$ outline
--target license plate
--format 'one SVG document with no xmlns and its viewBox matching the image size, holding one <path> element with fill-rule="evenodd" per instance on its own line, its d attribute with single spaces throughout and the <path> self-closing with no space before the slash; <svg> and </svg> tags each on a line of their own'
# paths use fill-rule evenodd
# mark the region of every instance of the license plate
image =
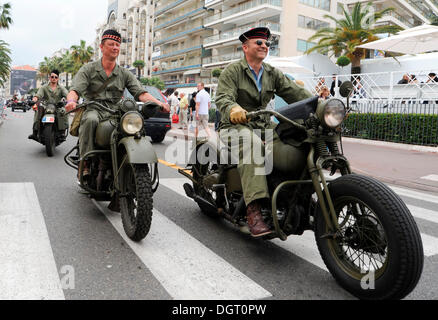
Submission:
<svg viewBox="0 0 438 320">
<path fill-rule="evenodd" d="M 55 121 L 55 117 L 53 116 L 44 116 L 42 120 L 43 123 L 54 123 Z"/>
</svg>

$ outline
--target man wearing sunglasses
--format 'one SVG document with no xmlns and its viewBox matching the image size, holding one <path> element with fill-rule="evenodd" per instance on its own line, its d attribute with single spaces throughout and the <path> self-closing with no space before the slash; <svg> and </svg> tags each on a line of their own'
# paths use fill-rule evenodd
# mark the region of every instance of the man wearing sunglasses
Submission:
<svg viewBox="0 0 438 320">
<path fill-rule="evenodd" d="M 267 104 L 273 99 L 275 94 L 283 98 L 288 104 L 312 97 L 311 93 L 297 85 L 279 70 L 262 61 L 268 56 L 270 44 L 270 29 L 263 27 L 258 27 L 250 30 L 242 34 L 239 39 L 242 43 L 242 49 L 244 53 L 244 58 L 228 66 L 222 73 L 220 77 L 215 101 L 222 115 L 220 126 L 220 138 L 226 142 L 230 141 L 237 130 L 241 139 L 237 147 L 240 157 L 238 168 L 243 188 L 244 198 L 247 208 L 247 220 L 252 236 L 257 237 L 264 236 L 272 232 L 263 220 L 260 207 L 268 205 L 269 193 L 266 175 L 256 174 L 265 166 L 256 163 L 255 159 L 249 159 L 251 163 L 242 160 L 242 155 L 247 152 L 253 153 L 256 147 L 264 148 L 264 137 L 258 138 L 254 133 L 254 129 L 260 129 L 263 134 L 266 129 L 274 129 L 276 124 L 270 122 L 270 116 L 261 117 L 260 119 L 249 122 L 245 116 L 249 112 L 266 109 Z M 282 148 L 290 147 L 280 141 L 274 132 L 274 149 L 277 145 Z M 242 141 L 252 141 L 249 151 Z"/>
<path fill-rule="evenodd" d="M 63 98 L 67 98 L 68 92 L 65 87 L 59 85 L 59 71 L 55 69 L 51 71 L 51 72 L 48 84 L 43 86 L 39 89 L 37 93 L 32 100 L 33 102 L 44 101 L 49 104 L 55 104 L 60 103 Z M 38 104 L 34 104 L 33 109 L 35 112 L 33 126 L 33 133 L 27 138 L 39 141 L 38 140 L 38 133 L 41 119 L 43 111 L 40 107 L 38 110 Z M 68 128 L 68 116 L 64 115 L 65 116 L 59 116 L 59 128 Z"/>
</svg>

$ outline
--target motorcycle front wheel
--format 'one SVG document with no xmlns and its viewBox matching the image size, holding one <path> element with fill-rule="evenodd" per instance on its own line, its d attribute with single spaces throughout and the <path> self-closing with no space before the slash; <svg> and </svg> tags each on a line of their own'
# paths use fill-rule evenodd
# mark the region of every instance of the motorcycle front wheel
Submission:
<svg viewBox="0 0 438 320">
<path fill-rule="evenodd" d="M 375 179 L 359 175 L 345 175 L 330 183 L 329 190 L 338 220 L 340 231 L 335 237 L 332 236 L 320 209 L 317 211 L 315 235 L 319 251 L 328 269 L 338 283 L 346 290 L 358 298 L 363 299 L 401 299 L 408 295 L 416 286 L 422 273 L 424 258 L 422 243 L 419 231 L 414 219 L 403 201 L 388 187 Z"/>
<path fill-rule="evenodd" d="M 152 184 L 149 172 L 149 169 L 147 165 L 141 165 L 125 164 L 121 170 L 120 175 L 121 190 L 120 201 L 121 216 L 124 229 L 129 238 L 134 241 L 140 241 L 146 237 L 149 232 L 152 220 L 153 202 Z"/>
<path fill-rule="evenodd" d="M 52 125 L 46 125 L 43 131 L 44 142 L 46 150 L 46 153 L 48 157 L 53 157 L 55 148 L 55 132 Z"/>
</svg>

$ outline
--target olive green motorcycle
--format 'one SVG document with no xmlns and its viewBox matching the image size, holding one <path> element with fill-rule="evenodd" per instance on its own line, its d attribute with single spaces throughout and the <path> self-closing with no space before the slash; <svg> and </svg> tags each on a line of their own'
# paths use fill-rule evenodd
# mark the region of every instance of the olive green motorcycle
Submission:
<svg viewBox="0 0 438 320">
<path fill-rule="evenodd" d="M 284 241 L 292 235 L 301 235 L 307 230 L 313 231 L 320 254 L 328 269 L 340 286 L 360 299 L 401 299 L 410 293 L 418 283 L 423 269 L 424 255 L 419 230 L 409 210 L 402 200 L 387 186 L 373 178 L 353 173 L 349 163 L 342 151 L 342 123 L 351 110 L 347 99 L 347 107 L 341 99 L 331 99 L 320 103 L 316 97 L 287 106 L 277 111 L 264 110 L 247 113 L 248 120 L 264 115 L 275 116 L 279 122 L 276 131 L 281 141 L 288 145 L 286 150 L 273 148 L 273 169 L 267 178 L 272 203 L 261 210 L 264 219 L 274 232 L 264 238 L 268 240 L 276 237 Z M 246 218 L 246 210 L 239 173 L 228 152 L 228 147 L 222 148 L 210 142 L 198 142 L 186 170 L 178 171 L 193 182 L 184 185 L 185 193 L 198 204 L 202 212 L 213 217 L 221 217 L 237 226 L 243 232 L 249 234 Z M 351 82 L 345 82 L 340 89 L 342 97 L 349 97 L 353 88 Z M 332 179 L 336 173 L 339 177 Z"/>
<path fill-rule="evenodd" d="M 98 201 L 111 201 L 108 207 L 111 211 L 121 212 L 123 226 L 128 237 L 134 241 L 139 241 L 146 237 L 150 229 L 153 210 L 153 195 L 159 186 L 158 165 L 158 159 L 153 147 L 145 133 L 144 124 L 145 119 L 153 116 L 159 106 L 153 103 L 137 104 L 134 100 L 126 99 L 121 102 L 119 110 L 113 110 L 95 101 L 89 101 L 82 104 L 70 112 L 74 112 L 84 107 L 100 109 L 111 114 L 99 123 L 96 130 L 95 141 L 96 149 L 85 154 L 83 158 L 79 158 L 79 145 L 75 147 L 67 153 L 64 159 L 66 164 L 78 171 L 79 185 L 92 198 Z M 83 166 L 85 160 L 89 165 L 89 175 L 84 177 L 83 171 L 78 169 Z"/>
</svg>

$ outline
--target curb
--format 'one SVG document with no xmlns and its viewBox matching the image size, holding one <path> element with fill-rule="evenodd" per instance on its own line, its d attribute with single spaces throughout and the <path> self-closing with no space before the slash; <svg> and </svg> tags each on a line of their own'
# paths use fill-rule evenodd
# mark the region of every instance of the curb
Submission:
<svg viewBox="0 0 438 320">
<path fill-rule="evenodd" d="M 423 184 L 406 180 L 402 180 L 393 178 L 379 176 L 356 168 L 352 167 L 352 171 L 357 174 L 366 175 L 374 178 L 380 181 L 385 183 L 390 184 L 397 186 L 401 186 L 416 190 L 430 192 L 436 194 L 438 194 L 438 187 Z"/>
<path fill-rule="evenodd" d="M 372 140 L 360 139 L 354 138 L 342 137 L 342 141 L 361 144 L 377 146 L 386 147 L 402 150 L 411 151 L 415 151 L 431 153 L 438 153 L 438 147 L 433 147 L 414 145 L 405 144 L 389 142 Z"/>
</svg>

